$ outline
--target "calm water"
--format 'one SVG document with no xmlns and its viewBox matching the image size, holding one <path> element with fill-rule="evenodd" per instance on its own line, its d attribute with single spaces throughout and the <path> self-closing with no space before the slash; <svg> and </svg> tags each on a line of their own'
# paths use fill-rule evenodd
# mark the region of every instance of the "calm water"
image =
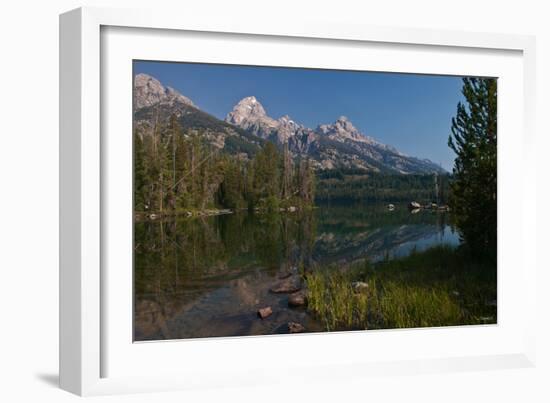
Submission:
<svg viewBox="0 0 550 403">
<path fill-rule="evenodd" d="M 412 214 L 404 207 L 389 212 L 384 206 L 338 206 L 319 208 L 307 213 L 286 213 L 274 215 L 240 213 L 212 217 L 182 218 L 160 222 L 140 222 L 135 224 L 135 340 L 149 340 L 286 333 L 288 321 L 303 323 L 308 331 L 320 331 L 324 329 L 302 308 L 288 308 L 288 296 L 284 294 L 272 294 L 269 289 L 281 275 L 296 267 L 313 268 L 320 264 L 338 267 L 366 257 L 372 261 L 408 255 L 414 250 L 420 251 L 439 244 L 458 245 L 458 236 L 449 225 L 447 214 L 424 211 Z M 270 305 L 274 312 L 266 321 L 257 318 L 257 309 Z"/>
</svg>

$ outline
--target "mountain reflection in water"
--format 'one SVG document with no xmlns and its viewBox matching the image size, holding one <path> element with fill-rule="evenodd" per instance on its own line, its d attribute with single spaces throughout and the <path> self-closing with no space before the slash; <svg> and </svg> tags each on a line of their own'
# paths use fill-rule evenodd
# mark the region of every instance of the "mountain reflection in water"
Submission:
<svg viewBox="0 0 550 403">
<path fill-rule="evenodd" d="M 458 245 L 458 234 L 449 226 L 447 214 L 428 211 L 412 214 L 403 206 L 391 211 L 380 205 L 320 207 L 312 211 L 276 214 L 263 214 L 243 212 L 227 215 L 135 223 L 135 304 L 134 337 L 136 341 L 203 337 L 257 335 L 288 333 L 287 322 L 301 322 L 309 332 L 322 331 L 324 326 L 317 322 L 302 308 L 288 308 L 288 294 L 272 294 L 268 289 L 280 276 L 295 267 L 302 267 L 308 270 L 332 264 L 336 267 L 366 258 L 372 261 L 409 255 L 413 250 L 421 251 L 439 244 Z M 257 309 L 271 305 L 273 313 L 268 320 L 258 320 Z"/>
</svg>

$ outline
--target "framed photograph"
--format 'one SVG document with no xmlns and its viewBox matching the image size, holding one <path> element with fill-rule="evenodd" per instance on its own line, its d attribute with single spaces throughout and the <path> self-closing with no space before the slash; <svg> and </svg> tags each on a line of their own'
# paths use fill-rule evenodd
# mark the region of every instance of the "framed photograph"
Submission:
<svg viewBox="0 0 550 403">
<path fill-rule="evenodd" d="M 534 365 L 534 299 L 536 288 L 533 242 L 517 242 L 535 229 L 536 219 L 530 208 L 533 164 L 534 39 L 522 36 L 355 26 L 306 21 L 300 24 L 208 19 L 174 13 L 86 8 L 64 13 L 60 19 L 60 203 L 60 385 L 66 390 L 85 395 L 296 381 L 291 374 L 299 371 L 301 379 L 331 380 L 353 376 L 527 367 Z"/>
</svg>

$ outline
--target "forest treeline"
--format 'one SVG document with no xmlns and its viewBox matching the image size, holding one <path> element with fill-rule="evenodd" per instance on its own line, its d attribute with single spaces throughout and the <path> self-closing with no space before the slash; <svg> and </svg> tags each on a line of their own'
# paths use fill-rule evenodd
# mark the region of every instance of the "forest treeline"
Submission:
<svg viewBox="0 0 550 403">
<path fill-rule="evenodd" d="M 266 142 L 250 160 L 242 155 L 229 155 L 204 142 L 201 133 L 190 130 L 184 131 L 174 115 L 166 127 L 155 127 L 150 135 L 141 135 L 135 130 L 134 135 L 134 204 L 136 212 L 152 212 L 161 213 L 219 208 L 239 209 L 243 208 L 253 209 L 257 208 L 272 210 L 290 206 L 302 207 L 312 205 L 314 201 L 315 183 L 314 171 L 308 159 L 293 160 L 287 148 L 280 150 L 272 143 Z"/>
<path fill-rule="evenodd" d="M 318 173 L 318 179 L 316 195 L 318 201 L 349 202 L 409 202 L 414 200 L 423 204 L 433 202 L 440 204 L 447 204 L 450 188 L 449 183 L 450 175 L 430 174 L 392 175 L 368 172 L 364 170 L 352 168 L 346 169 L 339 169 L 325 170 Z"/>
</svg>

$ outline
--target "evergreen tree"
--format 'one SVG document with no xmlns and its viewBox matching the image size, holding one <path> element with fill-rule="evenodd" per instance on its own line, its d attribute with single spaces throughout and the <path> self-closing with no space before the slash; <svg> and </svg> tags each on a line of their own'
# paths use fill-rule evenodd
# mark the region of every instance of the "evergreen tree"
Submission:
<svg viewBox="0 0 550 403">
<path fill-rule="evenodd" d="M 313 169 L 312 169 L 309 158 L 304 159 L 306 160 L 301 160 L 299 164 L 299 179 L 298 189 L 302 203 L 308 204 L 313 203 L 314 199 L 314 195 L 315 185 Z"/>
<path fill-rule="evenodd" d="M 134 135 L 134 203 L 138 211 L 142 211 L 147 209 L 146 202 L 147 180 L 147 172 L 145 164 L 145 154 L 143 142 L 140 136 L 139 136 L 135 130 Z"/>
<path fill-rule="evenodd" d="M 190 169 L 189 147 L 189 143 L 182 134 L 176 138 L 176 162 L 175 160 L 176 183 L 174 191 L 176 195 L 176 209 L 184 209 L 192 206 L 188 187 L 190 182 L 188 177 Z"/>
<path fill-rule="evenodd" d="M 268 142 L 256 156 L 254 162 L 254 186 L 255 194 L 257 199 L 273 197 L 279 197 L 279 180 L 280 176 L 279 167 L 279 153 L 274 143 Z"/>
<path fill-rule="evenodd" d="M 220 190 L 220 202 L 222 206 L 230 208 L 240 208 L 245 206 L 244 195 L 244 183 L 243 174 L 239 162 L 228 158 L 223 162 L 224 168 L 223 182 L 221 183 Z"/>
<path fill-rule="evenodd" d="M 450 147 L 457 155 L 453 169 L 454 180 L 451 185 L 450 205 L 455 214 L 457 224 L 463 240 L 471 251 L 477 253 L 487 253 L 496 258 L 497 227 L 497 154 L 497 84 L 496 79 L 475 78 L 464 78 L 462 91 L 466 102 L 458 104 L 456 117 L 452 119 L 451 135 L 448 142 Z"/>
<path fill-rule="evenodd" d="M 283 149 L 283 157 L 282 164 L 283 162 L 282 173 L 281 183 L 282 181 L 281 197 L 284 199 L 289 199 L 292 195 L 292 179 L 293 175 L 292 170 L 292 158 L 288 146 L 288 142 L 285 142 Z"/>
<path fill-rule="evenodd" d="M 178 139 L 182 136 L 182 132 L 180 124 L 179 124 L 175 115 L 171 115 L 169 124 L 170 140 L 170 161 L 171 167 L 169 174 L 170 179 L 168 186 L 167 194 L 169 206 L 172 210 L 176 209 L 178 195 L 177 178 L 177 166 L 176 161 L 178 145 L 179 144 Z"/>
<path fill-rule="evenodd" d="M 278 211 L 282 202 L 286 207 L 291 203 L 297 205 L 313 204 L 314 175 L 308 160 L 296 166 L 287 147 L 282 154 L 273 143 L 268 142 L 256 154 L 251 161 L 241 155 L 230 155 L 203 141 L 208 133 L 197 130 L 183 130 L 177 116 L 172 116 L 163 123 L 156 122 L 148 131 L 137 129 L 134 135 L 134 209 L 139 212 L 147 211 L 152 213 L 169 214 L 192 210 L 203 210 L 209 208 L 258 208 Z M 295 181 L 294 173 L 301 178 Z"/>
</svg>

